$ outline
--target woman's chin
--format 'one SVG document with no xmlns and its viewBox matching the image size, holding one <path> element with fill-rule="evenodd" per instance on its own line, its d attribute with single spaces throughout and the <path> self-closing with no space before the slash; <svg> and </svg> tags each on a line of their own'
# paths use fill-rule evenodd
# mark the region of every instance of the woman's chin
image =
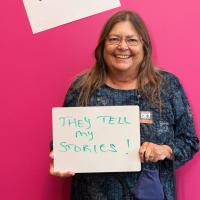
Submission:
<svg viewBox="0 0 200 200">
<path fill-rule="evenodd" d="M 123 72 L 129 71 L 133 71 L 130 69 L 134 69 L 132 68 L 134 67 L 129 64 L 122 63 L 114 66 L 113 65 L 113 69 L 116 71 Z"/>
</svg>

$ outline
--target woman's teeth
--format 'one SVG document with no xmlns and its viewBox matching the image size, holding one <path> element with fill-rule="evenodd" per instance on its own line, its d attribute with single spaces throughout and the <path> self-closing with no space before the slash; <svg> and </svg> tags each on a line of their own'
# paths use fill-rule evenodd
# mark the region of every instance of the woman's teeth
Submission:
<svg viewBox="0 0 200 200">
<path fill-rule="evenodd" d="M 131 56 L 129 55 L 115 55 L 116 58 L 125 59 L 129 58 Z"/>
</svg>

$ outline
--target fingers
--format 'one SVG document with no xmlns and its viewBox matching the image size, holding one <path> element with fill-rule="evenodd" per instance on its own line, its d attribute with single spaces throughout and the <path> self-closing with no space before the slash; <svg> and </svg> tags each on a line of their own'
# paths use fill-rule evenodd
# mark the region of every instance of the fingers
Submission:
<svg viewBox="0 0 200 200">
<path fill-rule="evenodd" d="M 57 172 L 54 171 L 53 161 L 54 157 L 54 154 L 52 150 L 49 155 L 50 159 L 51 159 L 49 173 L 51 174 L 49 175 L 60 177 L 62 178 L 74 176 L 75 174 L 75 173 L 70 171 L 60 172 L 59 171 Z"/>
<path fill-rule="evenodd" d="M 49 155 L 50 159 L 54 159 L 54 152 L 52 150 Z"/>
<path fill-rule="evenodd" d="M 163 149 L 163 150 L 165 153 L 167 159 L 172 160 L 173 158 L 173 152 L 171 147 L 167 145 L 161 145 Z"/>
<path fill-rule="evenodd" d="M 142 163 L 145 162 L 156 162 L 160 160 L 164 160 L 167 156 L 168 154 L 166 152 L 165 148 L 163 148 L 163 145 L 159 145 L 149 142 L 144 142 L 140 148 L 139 153 L 140 158 Z"/>
<path fill-rule="evenodd" d="M 146 150 L 144 155 L 145 161 L 146 162 L 151 162 L 153 159 L 154 158 L 150 148 L 146 148 L 148 149 Z"/>
<path fill-rule="evenodd" d="M 59 171 L 55 172 L 54 170 L 53 163 L 51 163 L 50 166 L 50 170 L 49 171 L 50 175 L 59 177 L 63 178 L 70 177 L 75 175 L 75 173 L 70 171 L 60 172 Z"/>
<path fill-rule="evenodd" d="M 146 155 L 145 154 L 147 153 L 145 153 L 149 144 L 149 142 L 144 142 L 140 148 L 139 153 L 139 154 L 142 164 L 145 160 Z"/>
<path fill-rule="evenodd" d="M 56 172 L 52 171 L 51 170 L 50 175 L 59 177 L 64 178 L 66 178 L 71 177 L 75 175 L 75 173 L 69 171 L 63 172 Z"/>
</svg>

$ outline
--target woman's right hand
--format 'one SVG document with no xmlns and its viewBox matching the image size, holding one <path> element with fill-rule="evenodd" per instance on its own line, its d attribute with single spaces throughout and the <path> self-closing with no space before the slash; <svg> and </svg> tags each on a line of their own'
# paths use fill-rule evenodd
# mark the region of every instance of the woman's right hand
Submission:
<svg viewBox="0 0 200 200">
<path fill-rule="evenodd" d="M 54 155 L 52 150 L 49 155 L 50 159 L 51 159 L 50 166 L 50 170 L 49 171 L 50 175 L 60 177 L 64 177 L 62 178 L 66 177 L 70 177 L 75 175 L 75 173 L 69 171 L 63 172 L 58 172 L 60 171 L 55 172 L 54 169 L 53 161 L 54 159 Z"/>
</svg>

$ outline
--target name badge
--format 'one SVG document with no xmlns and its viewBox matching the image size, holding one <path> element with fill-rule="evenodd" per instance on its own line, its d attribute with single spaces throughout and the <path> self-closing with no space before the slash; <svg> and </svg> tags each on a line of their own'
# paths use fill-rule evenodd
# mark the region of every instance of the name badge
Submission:
<svg viewBox="0 0 200 200">
<path fill-rule="evenodd" d="M 140 111 L 140 123 L 148 124 L 152 124 L 153 122 L 153 116 L 151 111 Z"/>
</svg>

